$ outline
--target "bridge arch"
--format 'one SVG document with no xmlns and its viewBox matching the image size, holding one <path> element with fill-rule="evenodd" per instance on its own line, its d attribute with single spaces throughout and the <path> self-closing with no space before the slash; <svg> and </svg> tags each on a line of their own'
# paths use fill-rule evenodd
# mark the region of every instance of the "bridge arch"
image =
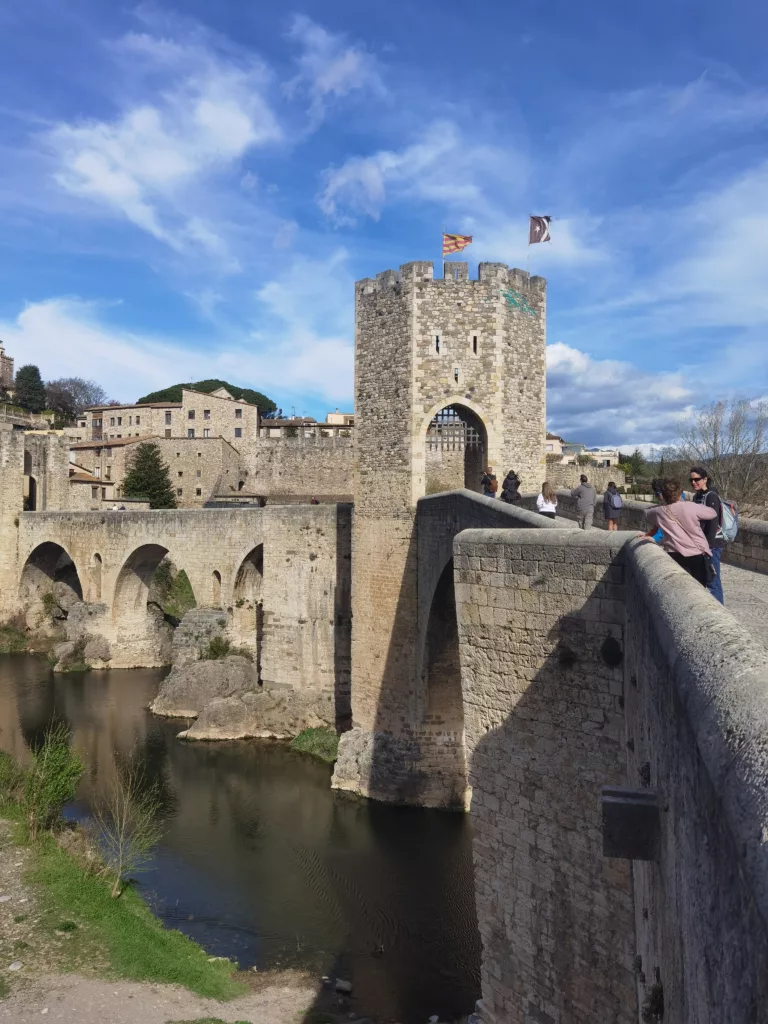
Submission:
<svg viewBox="0 0 768 1024">
<path fill-rule="evenodd" d="M 452 557 L 441 572 L 434 591 L 427 620 L 421 659 L 420 740 L 427 757 L 441 764 L 441 773 L 449 790 L 446 801 L 449 806 L 465 806 L 467 789 L 467 769 L 464 736 L 464 718 L 459 650 L 459 638 L 454 583 L 454 568 Z"/>
<path fill-rule="evenodd" d="M 419 457 L 415 461 L 416 466 L 423 465 L 423 480 L 418 484 L 418 496 L 461 488 L 479 491 L 481 474 L 489 460 L 490 445 L 488 429 L 482 412 L 476 404 L 463 397 L 456 397 L 435 405 L 425 417 L 419 437 Z"/>
<path fill-rule="evenodd" d="M 238 644 L 254 651 L 259 681 L 261 678 L 261 660 L 263 640 L 264 613 L 263 608 L 264 559 L 264 544 L 260 543 L 252 548 L 241 561 L 236 573 L 233 591 L 232 622 L 233 633 Z"/>
<path fill-rule="evenodd" d="M 36 600 L 43 600 L 45 594 L 53 593 L 55 584 L 64 592 L 61 596 L 68 597 L 72 600 L 82 600 L 83 594 L 81 579 L 74 561 L 67 550 L 55 541 L 46 541 L 37 545 L 27 557 L 21 574 L 19 591 L 22 602 L 29 603 Z"/>
</svg>

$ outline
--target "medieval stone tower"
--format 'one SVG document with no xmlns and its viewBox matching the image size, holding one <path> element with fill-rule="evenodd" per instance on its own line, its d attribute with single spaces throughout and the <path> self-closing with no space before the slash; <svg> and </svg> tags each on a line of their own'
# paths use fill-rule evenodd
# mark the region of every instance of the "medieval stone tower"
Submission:
<svg viewBox="0 0 768 1024">
<path fill-rule="evenodd" d="M 501 264 L 480 264 L 478 280 L 468 280 L 468 263 L 447 262 L 443 280 L 434 280 L 431 262 L 414 262 L 357 283 L 355 313 L 355 499 L 353 541 L 352 731 L 343 738 L 334 784 L 381 798 L 440 804 L 461 802 L 453 782 L 440 787 L 440 757 L 452 758 L 458 746 L 449 737 L 461 729 L 432 712 L 421 665 L 432 592 L 418 577 L 417 501 L 428 493 L 465 487 L 478 491 L 483 465 L 492 465 L 500 483 L 509 468 L 515 468 L 527 490 L 541 485 L 545 426 L 545 280 Z M 433 792 L 426 794 L 416 778 L 430 773 Z"/>
</svg>

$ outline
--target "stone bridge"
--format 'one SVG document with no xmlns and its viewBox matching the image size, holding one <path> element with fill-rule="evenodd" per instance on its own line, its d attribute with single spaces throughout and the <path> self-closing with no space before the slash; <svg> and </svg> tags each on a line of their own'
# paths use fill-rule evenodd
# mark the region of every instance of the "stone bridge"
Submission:
<svg viewBox="0 0 768 1024">
<path fill-rule="evenodd" d="M 259 649 L 263 680 L 304 687 L 348 687 L 348 663 L 339 646 L 348 645 L 350 574 L 350 506 L 326 505 L 242 509 L 24 513 L 17 517 L 14 568 L 3 598 L 11 613 L 35 604 L 57 583 L 88 604 L 92 631 L 107 638 L 112 648 L 112 667 L 152 666 L 167 663 L 168 657 L 159 638 L 160 618 L 148 605 L 152 577 L 165 557 L 187 574 L 198 605 L 221 609 L 231 620 L 230 635 L 239 645 Z"/>
</svg>

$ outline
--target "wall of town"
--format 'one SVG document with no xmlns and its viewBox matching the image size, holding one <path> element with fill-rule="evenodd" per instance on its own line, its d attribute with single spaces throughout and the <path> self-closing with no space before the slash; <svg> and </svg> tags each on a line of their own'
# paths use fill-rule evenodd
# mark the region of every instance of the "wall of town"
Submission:
<svg viewBox="0 0 768 1024">
<path fill-rule="evenodd" d="M 175 492 L 178 508 L 200 507 L 215 494 L 237 493 L 241 483 L 245 488 L 247 479 L 242 469 L 241 456 L 233 444 L 220 437 L 196 438 L 157 439 L 153 442 L 159 449 L 164 462 L 168 465 L 171 484 Z M 129 469 L 135 454 L 135 446 L 131 446 L 132 450 L 128 455 L 126 469 Z"/>
<path fill-rule="evenodd" d="M 467 758 L 472 796 L 476 901 L 482 942 L 482 1015 L 486 1024 L 525 1024 L 547 1022 L 636 1024 L 638 1019 L 633 961 L 635 949 L 630 866 L 623 861 L 602 858 L 600 786 L 627 784 L 623 713 L 623 667 L 613 650 L 622 651 L 624 625 L 624 574 L 617 560 L 623 542 L 606 533 L 565 533 L 555 530 L 469 530 L 454 541 L 454 566 Z"/>
<path fill-rule="evenodd" d="M 353 440 L 345 437 L 309 438 L 298 436 L 279 438 L 261 438 L 251 441 L 241 449 L 242 465 L 247 472 L 244 490 L 252 494 L 267 495 L 293 495 L 310 497 L 315 494 L 349 496 L 353 494 Z"/>
</svg>

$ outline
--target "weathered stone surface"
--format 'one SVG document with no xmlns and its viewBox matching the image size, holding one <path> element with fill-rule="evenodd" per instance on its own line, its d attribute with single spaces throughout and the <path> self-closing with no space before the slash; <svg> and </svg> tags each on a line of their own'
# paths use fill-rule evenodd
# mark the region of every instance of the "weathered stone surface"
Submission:
<svg viewBox="0 0 768 1024">
<path fill-rule="evenodd" d="M 172 658 L 174 667 L 199 660 L 202 651 L 213 637 L 226 637 L 230 618 L 227 613 L 220 609 L 202 606 L 194 608 L 187 612 L 173 633 L 172 646 Z"/>
<path fill-rule="evenodd" d="M 238 695 L 214 700 L 207 704 L 195 723 L 181 735 L 190 740 L 218 740 L 254 737 L 293 738 L 306 728 L 326 726 L 333 729 L 335 721 L 335 710 L 332 696 L 321 693 L 302 693 L 289 688 L 269 688 L 265 687 Z"/>
<path fill-rule="evenodd" d="M 83 657 L 86 663 L 94 667 L 100 667 L 96 663 L 105 663 L 111 660 L 111 653 L 109 643 L 104 637 L 98 636 L 93 636 L 86 643 L 83 650 Z"/>
<path fill-rule="evenodd" d="M 214 700 L 240 694 L 255 687 L 257 682 L 253 663 L 243 656 L 230 656 L 220 660 L 200 661 L 187 661 L 175 666 L 162 683 L 158 694 L 149 708 L 156 714 L 171 717 L 196 717 Z"/>
<path fill-rule="evenodd" d="M 75 652 L 76 648 L 76 644 L 72 641 L 65 641 L 53 647 L 53 656 L 56 660 L 55 668 L 60 671 L 65 667 Z"/>
</svg>

